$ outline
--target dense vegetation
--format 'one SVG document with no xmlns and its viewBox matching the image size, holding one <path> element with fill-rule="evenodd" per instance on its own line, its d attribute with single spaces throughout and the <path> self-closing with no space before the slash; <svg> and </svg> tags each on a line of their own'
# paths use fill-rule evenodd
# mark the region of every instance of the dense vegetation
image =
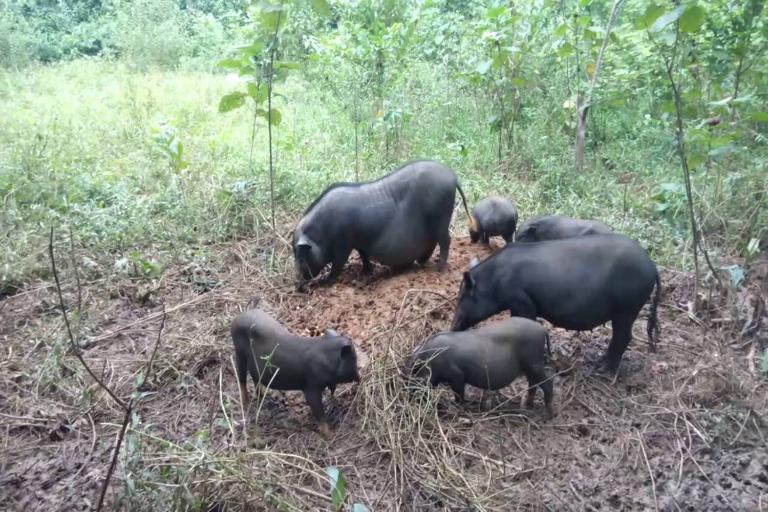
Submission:
<svg viewBox="0 0 768 512">
<path fill-rule="evenodd" d="M 768 26 L 762 1 L 646 5 L 638 1 L 607 3 L 582 0 L 572 5 L 546 1 L 516 3 L 367 1 L 335 4 L 287 2 L 282 7 L 234 0 L 49 1 L 5 0 L 0 17 L 0 62 L 3 66 L 0 183 L 4 205 L 0 223 L 7 234 L 1 278 L 6 292 L 46 269 L 40 240 L 46 225 L 68 224 L 85 244 L 101 254 L 151 254 L 153 246 L 197 245 L 250 234 L 269 214 L 269 151 L 266 124 L 266 66 L 275 59 L 273 159 L 277 211 L 295 212 L 332 180 L 376 177 L 406 159 L 423 156 L 439 159 L 454 167 L 474 198 L 490 192 L 507 193 L 519 202 L 523 216 L 547 211 L 601 218 L 644 241 L 663 264 L 686 265 L 691 243 L 684 177 L 678 156 L 675 92 L 679 100 L 685 156 L 691 175 L 693 210 L 716 266 L 724 258 L 753 255 L 766 240 L 766 107 Z M 574 146 L 583 109 L 586 152 L 583 167 L 575 165 Z M 253 98 L 244 108 L 225 114 L 217 112 L 221 96 L 243 89 L 223 111 Z M 252 98 L 241 82 L 251 82 Z"/>
</svg>

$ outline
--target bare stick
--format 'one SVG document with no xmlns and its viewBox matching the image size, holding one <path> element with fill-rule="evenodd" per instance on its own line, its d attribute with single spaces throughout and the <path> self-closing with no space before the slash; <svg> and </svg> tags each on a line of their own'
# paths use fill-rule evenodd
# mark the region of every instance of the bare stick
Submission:
<svg viewBox="0 0 768 512">
<path fill-rule="evenodd" d="M 109 484 L 116 465 L 121 445 L 131 417 L 134 402 L 132 398 L 126 408 L 121 428 L 106 477 L 101 489 L 99 500 L 97 505 L 96 512 L 100 512 L 102 510 L 104 501 Z"/>
<path fill-rule="evenodd" d="M 82 299 L 81 284 L 78 269 L 75 258 L 75 252 L 73 232 L 71 226 L 69 226 L 70 246 L 70 258 L 73 269 L 75 276 L 77 288 L 77 299 L 78 314 L 79 316 L 82 310 Z"/>
<path fill-rule="evenodd" d="M 638 430 L 637 434 L 644 461 L 647 468 L 648 469 L 651 482 L 653 496 L 654 500 L 655 510 L 658 510 L 658 499 L 657 499 L 655 482 L 653 474 L 646 452 L 642 436 L 642 435 Z"/>
<path fill-rule="evenodd" d="M 49 241 L 49 254 L 60 305 L 71 346 L 75 355 L 86 370 L 98 385 L 106 391 L 109 395 L 122 409 L 127 410 L 128 408 L 124 401 L 117 397 L 113 391 L 100 379 L 95 375 L 82 356 L 73 336 L 64 301 L 61 287 L 55 263 L 54 251 L 53 246 L 54 228 L 51 226 Z"/>
<path fill-rule="evenodd" d="M 114 450 L 113 455 L 106 477 L 102 486 L 100 495 L 96 511 L 101 512 L 103 504 L 119 454 L 120 450 L 131 416 L 136 399 L 132 397 L 127 405 L 121 428 Z M 154 358 L 159 346 L 166 319 L 165 308 L 163 305 L 163 315 L 152 353 L 145 367 L 144 376 L 141 383 L 137 387 L 138 391 L 148 379 L 152 370 L 152 365 Z"/>
<path fill-rule="evenodd" d="M 165 304 L 163 304 L 162 309 L 162 314 L 161 323 L 158 332 L 156 340 L 154 346 L 153 351 L 147 363 L 144 374 L 144 377 L 138 388 L 142 387 L 149 377 L 149 375 L 152 371 L 152 365 L 159 347 L 162 333 L 165 325 L 166 317 L 166 311 Z"/>
</svg>

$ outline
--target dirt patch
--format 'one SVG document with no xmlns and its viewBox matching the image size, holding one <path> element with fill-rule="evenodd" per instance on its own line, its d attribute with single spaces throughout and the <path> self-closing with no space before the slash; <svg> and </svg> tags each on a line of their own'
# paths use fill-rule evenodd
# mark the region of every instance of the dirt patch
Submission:
<svg viewBox="0 0 768 512">
<path fill-rule="evenodd" d="M 123 397 L 128 397 L 151 351 L 165 305 L 166 323 L 152 378 L 130 424 L 108 499 L 110 506 L 128 509 L 328 510 L 331 498 L 324 468 L 336 465 L 346 477 L 350 503 L 361 502 L 372 510 L 565 509 L 758 510 L 768 499 L 768 465 L 766 380 L 760 376 L 755 361 L 766 341 L 766 321 L 732 314 L 729 321 L 712 322 L 688 317 L 691 278 L 679 272 L 663 271 L 662 337 L 656 354 L 645 343 L 645 311 L 635 326 L 635 336 L 615 383 L 593 372 L 593 363 L 607 348 L 610 326 L 579 334 L 552 328 L 557 416 L 544 422 L 540 395 L 533 410 L 521 409 L 524 378 L 502 392 L 496 408 L 478 412 L 479 393 L 470 389 L 468 403 L 458 408 L 447 390 L 407 389 L 397 376 L 397 365 L 424 337 L 449 326 L 461 277 L 471 259 L 494 251 L 458 238 L 453 240 L 448 270 L 438 274 L 433 261 L 397 274 L 377 265 L 373 276 L 363 275 L 361 262 L 353 256 L 337 284 L 307 294 L 294 292 L 289 278 L 290 254 L 281 242 L 219 246 L 205 266 L 182 263 L 151 284 L 113 275 L 86 284 L 82 292 L 85 308 L 75 325 L 88 363 Z M 12 510 L 65 510 L 93 509 L 123 415 L 88 378 L 68 350 L 50 283 L 40 283 L 0 301 L 3 324 L 0 333 L 6 352 L 0 367 L 0 420 L 4 434 L 0 464 L 0 500 Z M 314 336 L 330 326 L 354 340 L 361 354 L 363 383 L 341 387 L 325 403 L 337 430 L 329 443 L 318 436 L 301 393 L 270 393 L 260 409 L 256 403 L 249 409 L 250 446 L 243 442 L 237 389 L 231 363 L 230 321 L 258 297 L 293 332 Z M 70 305 L 76 302 L 74 279 L 65 279 L 65 297 Z M 152 288 L 153 300 L 120 291 Z M 758 293 L 762 284 L 753 280 L 746 289 Z M 741 298 L 746 311 L 756 295 Z"/>
</svg>

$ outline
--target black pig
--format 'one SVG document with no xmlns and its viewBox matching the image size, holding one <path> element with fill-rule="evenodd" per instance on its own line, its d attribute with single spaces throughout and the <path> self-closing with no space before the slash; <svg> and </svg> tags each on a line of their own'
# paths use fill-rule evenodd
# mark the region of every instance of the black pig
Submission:
<svg viewBox="0 0 768 512">
<path fill-rule="evenodd" d="M 548 215 L 544 216 L 534 217 L 523 222 L 517 232 L 515 240 L 518 242 L 531 242 L 560 239 L 581 236 L 597 234 L 612 234 L 611 230 L 602 222 L 594 220 L 586 220 L 578 219 L 557 215 Z"/>
<path fill-rule="evenodd" d="M 529 385 L 526 406 L 532 407 L 537 386 L 542 389 L 548 418 L 552 416 L 553 383 L 546 370 L 549 348 L 549 339 L 545 328 L 535 321 L 517 317 L 513 317 L 481 328 L 462 332 L 441 332 L 429 339 L 413 353 L 409 366 L 412 375 L 423 378 L 430 374 L 430 385 L 445 383 L 450 385 L 459 403 L 463 402 L 465 383 L 486 390 L 496 390 L 507 386 L 519 376 L 525 375 Z"/>
<path fill-rule="evenodd" d="M 258 392 L 260 384 L 269 388 L 280 390 L 302 390 L 314 416 L 318 420 L 320 433 L 327 437 L 330 431 L 324 412 L 322 394 L 326 387 L 335 392 L 336 384 L 359 381 L 356 351 L 351 341 L 328 328 L 319 340 L 290 334 L 279 322 L 258 308 L 241 313 L 232 323 L 231 330 L 235 351 L 236 372 L 239 384 L 241 402 L 245 408 L 248 400 L 247 375 L 251 375 Z"/>
<path fill-rule="evenodd" d="M 543 318 L 558 327 L 573 330 L 590 330 L 611 320 L 613 333 L 604 362 L 610 371 L 615 373 L 632 336 L 632 325 L 656 286 L 647 324 L 648 337 L 653 345 L 658 334 L 657 310 L 661 291 L 660 281 L 656 266 L 642 247 L 634 241 L 624 236 L 615 235 L 595 235 L 532 243 L 513 243 L 465 272 L 459 291 L 459 301 L 452 324 L 452 331 L 462 331 L 503 310 L 509 310 L 512 315 L 532 319 Z"/>
<path fill-rule="evenodd" d="M 517 208 L 511 200 L 499 197 L 488 197 L 478 202 L 473 209 L 469 228 L 470 238 L 473 243 L 480 241 L 488 245 L 490 237 L 501 236 L 507 243 L 511 243 L 514 239 L 518 216 Z"/>
</svg>

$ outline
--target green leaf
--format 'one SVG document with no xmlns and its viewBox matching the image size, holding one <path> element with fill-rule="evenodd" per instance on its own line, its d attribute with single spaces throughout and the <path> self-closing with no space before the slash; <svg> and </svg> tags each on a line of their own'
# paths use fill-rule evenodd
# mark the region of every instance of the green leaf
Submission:
<svg viewBox="0 0 768 512">
<path fill-rule="evenodd" d="M 330 479 L 331 487 L 332 508 L 337 511 L 341 509 L 346 499 L 346 483 L 342 472 L 337 468 L 332 466 L 325 469 Z"/>
<path fill-rule="evenodd" d="M 692 154 L 688 156 L 687 161 L 688 166 L 691 171 L 695 170 L 700 165 L 706 161 L 706 156 L 701 154 Z"/>
<path fill-rule="evenodd" d="M 704 22 L 705 18 L 705 12 L 703 8 L 695 4 L 687 6 L 680 17 L 680 30 L 684 32 L 691 33 L 698 31 Z"/>
<path fill-rule="evenodd" d="M 247 84 L 248 97 L 249 95 L 257 103 L 261 103 L 267 99 L 268 91 L 266 85 L 258 85 L 252 81 Z"/>
<path fill-rule="evenodd" d="M 743 96 L 739 96 L 733 99 L 732 103 L 736 104 L 749 103 L 754 99 L 754 96 L 751 94 Z"/>
<path fill-rule="evenodd" d="M 675 41 L 677 36 L 675 32 L 673 31 L 668 31 L 661 33 L 658 37 L 659 40 L 664 43 L 668 45 L 672 45 Z"/>
<path fill-rule="evenodd" d="M 281 112 L 273 108 L 270 112 L 271 112 L 271 120 L 268 115 L 268 120 L 270 120 L 273 126 L 277 126 L 281 123 L 282 117 Z"/>
<path fill-rule="evenodd" d="M 563 37 L 566 35 L 568 27 L 567 24 L 563 23 L 555 29 L 554 34 L 558 37 Z"/>
<path fill-rule="evenodd" d="M 709 103 L 710 106 L 725 106 L 729 104 L 733 98 L 730 96 L 726 98 L 721 100 L 710 102 Z"/>
<path fill-rule="evenodd" d="M 240 107 L 245 103 L 246 94 L 242 92 L 236 92 L 225 95 L 221 99 L 219 105 L 219 113 L 225 113 Z"/>
<path fill-rule="evenodd" d="M 676 107 L 674 101 L 670 100 L 662 103 L 661 108 L 662 112 L 669 113 L 673 113 L 676 111 Z"/>
<path fill-rule="evenodd" d="M 736 147 L 731 144 L 727 144 L 713 149 L 709 151 L 709 156 L 715 157 L 720 156 L 726 155 L 732 153 L 736 151 Z"/>
<path fill-rule="evenodd" d="M 281 123 L 282 117 L 281 112 L 273 108 L 271 111 L 271 125 L 276 126 Z M 269 111 L 262 109 L 256 109 L 255 115 L 261 117 L 269 122 L 270 122 L 270 118 Z"/>
<path fill-rule="evenodd" d="M 508 8 L 505 6 L 499 6 L 490 8 L 486 12 L 486 18 L 490 20 L 494 20 L 506 12 Z"/>
<path fill-rule="evenodd" d="M 309 0 L 314 10 L 320 15 L 326 17 L 331 17 L 332 13 L 329 3 L 325 0 Z"/>
<path fill-rule="evenodd" d="M 494 114 L 488 119 L 488 123 L 491 133 L 497 133 L 501 130 L 502 126 L 502 119 L 498 114 Z"/>
<path fill-rule="evenodd" d="M 524 78 L 520 77 L 515 77 L 510 80 L 511 83 L 515 86 L 519 88 L 525 86 L 527 82 L 528 81 Z"/>
<path fill-rule="evenodd" d="M 257 41 L 249 45 L 245 45 L 237 47 L 236 50 L 243 55 L 249 57 L 253 57 L 259 55 L 263 49 L 265 45 L 265 43 Z"/>
<path fill-rule="evenodd" d="M 574 53 L 575 50 L 572 44 L 566 42 L 560 49 L 558 49 L 557 53 L 559 57 L 564 58 Z"/>
<path fill-rule="evenodd" d="M 660 17 L 655 21 L 651 27 L 651 32 L 658 32 L 672 23 L 676 22 L 680 17 L 685 9 L 685 5 L 681 5 L 673 10 L 666 13 Z"/>
<path fill-rule="evenodd" d="M 761 122 L 768 123 L 768 112 L 752 112 L 749 117 L 750 120 L 756 122 Z"/>
<path fill-rule="evenodd" d="M 260 12 L 259 16 L 261 27 L 268 32 L 274 32 L 285 26 L 287 19 L 287 13 L 281 4 L 274 4 L 267 2 L 260 2 L 259 7 Z"/>
<path fill-rule="evenodd" d="M 220 61 L 216 64 L 218 68 L 219 67 L 227 69 L 240 69 L 242 64 L 241 60 L 237 59 L 225 59 Z"/>
<path fill-rule="evenodd" d="M 591 17 L 586 15 L 581 15 L 583 16 L 579 16 L 577 20 L 577 24 L 583 27 L 584 27 L 588 26 L 591 22 Z"/>
<path fill-rule="evenodd" d="M 282 69 L 297 70 L 301 68 L 301 66 L 298 62 L 284 61 L 276 61 L 274 64 L 275 69 Z"/>
<path fill-rule="evenodd" d="M 478 74 L 483 75 L 487 74 L 490 69 L 492 65 L 493 61 L 489 59 L 482 62 L 477 66 L 476 71 Z"/>
<path fill-rule="evenodd" d="M 643 15 L 638 17 L 635 22 L 636 27 L 642 29 L 647 29 L 651 27 L 654 23 L 664 12 L 664 8 L 660 6 L 651 4 L 647 7 Z"/>
</svg>

